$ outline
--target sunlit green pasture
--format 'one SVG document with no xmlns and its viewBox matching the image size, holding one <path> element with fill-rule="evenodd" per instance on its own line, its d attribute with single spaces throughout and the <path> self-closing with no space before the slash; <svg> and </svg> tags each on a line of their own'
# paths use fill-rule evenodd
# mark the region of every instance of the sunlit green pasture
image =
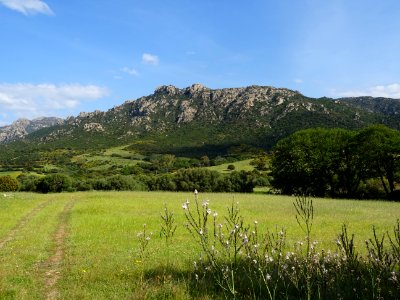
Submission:
<svg viewBox="0 0 400 300">
<path fill-rule="evenodd" d="M 0 176 L 10 176 L 14 178 L 16 178 L 23 172 L 21 171 L 1 171 L 0 174 Z"/>
<path fill-rule="evenodd" d="M 229 170 L 228 167 L 230 165 L 234 165 L 235 167 L 234 171 L 252 171 L 254 170 L 254 166 L 250 165 L 250 163 L 252 160 L 253 159 L 248 159 L 246 160 L 238 161 L 230 163 L 226 163 L 219 165 L 215 166 L 207 167 L 207 169 L 220 172 L 221 173 L 229 173 L 233 171 L 234 170 Z"/>
<path fill-rule="evenodd" d="M 23 193 L 0 195 L 0 243 L 16 228 L 14 236 L 0 248 L 0 299 L 43 299 L 46 292 L 46 262 L 53 254 L 55 250 L 54 234 L 60 222 L 60 215 L 67 203 L 74 203 L 67 219 L 67 232 L 63 243 L 64 255 L 59 265 L 60 279 L 55 285 L 61 299 L 190 299 L 197 296 L 189 286 L 187 278 L 192 270 L 194 260 L 199 258 L 200 249 L 192 240 L 184 225 L 185 219 L 182 209 L 182 203 L 188 199 L 193 206 L 194 196 L 188 193 L 145 192 L 84 192 L 42 195 Z M 315 216 L 312 231 L 312 239 L 319 242 L 319 248 L 336 250 L 335 241 L 344 221 L 348 226 L 348 230 L 355 234 L 356 244 L 360 251 L 364 252 L 364 241 L 371 236 L 371 224 L 375 225 L 379 234 L 391 230 L 400 214 L 400 203 L 369 201 L 314 199 Z M 232 202 L 237 202 L 246 223 L 252 224 L 257 220 L 261 230 L 280 228 L 284 227 L 287 231 L 289 248 L 297 241 L 304 239 L 305 235 L 296 223 L 292 197 L 252 194 L 200 194 L 199 201 L 209 199 L 211 209 L 218 212 L 218 222 L 224 223 L 223 218 Z M 160 236 L 161 214 L 165 205 L 174 213 L 178 227 L 169 248 Z M 137 234 L 144 229 L 142 224 L 146 224 L 147 231 L 152 233 L 146 256 L 140 260 Z M 42 203 L 47 203 L 42 208 L 37 210 L 23 225 L 18 227 L 19 221 Z M 213 295 L 202 295 L 203 299 L 213 299 Z"/>
</svg>

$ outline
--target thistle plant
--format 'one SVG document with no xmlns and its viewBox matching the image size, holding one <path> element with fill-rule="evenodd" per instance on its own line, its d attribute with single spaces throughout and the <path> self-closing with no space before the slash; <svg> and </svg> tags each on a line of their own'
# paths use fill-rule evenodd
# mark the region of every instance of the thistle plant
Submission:
<svg viewBox="0 0 400 300">
<path fill-rule="evenodd" d="M 347 225 L 343 223 L 342 227 L 342 231 L 339 235 L 337 240 L 337 244 L 341 252 L 349 261 L 354 263 L 358 262 L 358 254 L 355 249 L 354 239 L 354 235 L 353 233 L 350 239 L 349 236 L 347 232 Z"/>
<path fill-rule="evenodd" d="M 164 237 L 166 244 L 166 246 L 169 247 L 172 238 L 177 228 L 177 226 L 175 220 L 174 213 L 168 210 L 168 208 L 166 204 L 164 204 L 164 209 L 162 214 L 161 215 L 161 226 L 160 237 Z"/>
<path fill-rule="evenodd" d="M 152 233 L 148 234 L 146 231 L 147 225 L 143 223 L 143 231 L 142 231 L 137 234 L 137 238 L 139 243 L 139 251 L 138 257 L 139 255 L 139 260 L 136 261 L 137 264 L 141 266 L 140 269 L 140 282 L 143 286 L 144 268 L 145 263 L 148 253 L 147 248 L 149 244 L 151 237 L 150 237 Z"/>
<path fill-rule="evenodd" d="M 390 243 L 392 250 L 394 260 L 397 265 L 397 269 L 400 270 L 400 219 L 397 219 L 397 223 L 393 229 L 393 239 L 391 236 L 388 231 L 387 233 Z"/>
<path fill-rule="evenodd" d="M 305 195 L 298 195 L 295 200 L 293 204 L 295 208 L 296 212 L 296 219 L 298 224 L 303 231 L 306 235 L 307 243 L 307 255 L 311 254 L 310 253 L 311 235 L 311 231 L 313 223 L 314 214 L 313 201 L 312 199 Z"/>
<path fill-rule="evenodd" d="M 226 216 L 219 217 L 217 212 L 212 210 L 208 200 L 201 202 L 195 192 L 193 205 L 188 200 L 182 204 L 187 222 L 186 227 L 202 248 L 200 259 L 194 263 L 196 285 L 216 289 L 229 299 L 370 299 L 397 299 L 400 293 L 399 270 L 400 236 L 400 221 L 398 220 L 393 233 L 379 236 L 373 226 L 373 237 L 367 241 L 368 257 L 361 256 L 355 247 L 354 234 L 349 234 L 347 224 L 342 225 L 342 231 L 337 237 L 337 244 L 339 251 L 317 251 L 317 242 L 310 242 L 314 215 L 313 201 L 305 196 L 297 196 L 293 204 L 296 212 L 295 216 L 298 224 L 305 234 L 307 241 L 298 241 L 291 250 L 286 244 L 286 231 L 277 227 L 275 231 L 266 230 L 263 235 L 256 220 L 253 224 L 246 224 L 235 201 L 228 209 Z M 386 236 L 391 244 L 385 246 Z"/>
<path fill-rule="evenodd" d="M 189 200 L 182 204 L 187 222 L 186 227 L 190 233 L 201 246 L 207 260 L 201 259 L 198 265 L 196 262 L 196 268 L 203 267 L 204 271 L 211 275 L 224 292 L 231 298 L 236 298 L 235 277 L 237 270 L 237 262 L 239 252 L 243 245 L 241 241 L 243 236 L 244 231 L 242 218 L 238 215 L 238 211 L 234 203 L 228 210 L 228 216 L 223 224 L 217 222 L 218 212 L 213 212 L 209 206 L 209 200 L 205 200 L 200 204 L 197 190 L 194 191 L 194 207 L 191 206 Z"/>
<path fill-rule="evenodd" d="M 142 262 L 146 258 L 147 254 L 147 248 L 151 237 L 150 237 L 152 233 L 148 234 L 146 231 L 147 225 L 145 224 L 143 224 L 143 231 L 142 231 L 137 234 L 137 238 L 139 242 L 139 257 Z"/>
</svg>

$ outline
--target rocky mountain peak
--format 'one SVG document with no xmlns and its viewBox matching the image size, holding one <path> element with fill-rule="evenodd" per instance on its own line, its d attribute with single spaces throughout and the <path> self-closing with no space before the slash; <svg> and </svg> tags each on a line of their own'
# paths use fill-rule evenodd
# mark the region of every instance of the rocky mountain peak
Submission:
<svg viewBox="0 0 400 300">
<path fill-rule="evenodd" d="M 5 143 L 13 141 L 19 139 L 23 138 L 28 134 L 43 128 L 61 124 L 63 123 L 63 119 L 54 117 L 42 117 L 30 120 L 23 118 L 19 119 L 15 121 L 10 125 L 5 126 L 0 128 L 0 143 Z"/>
<path fill-rule="evenodd" d="M 192 97 L 195 97 L 202 93 L 202 92 L 206 91 L 210 90 L 209 89 L 202 85 L 197 83 L 198 84 L 194 84 L 184 90 L 184 93 Z"/>
<path fill-rule="evenodd" d="M 173 96 L 179 93 L 180 91 L 181 90 L 172 85 L 163 85 L 161 86 L 156 88 L 155 92 L 153 93 L 156 95 L 166 95 Z"/>
</svg>

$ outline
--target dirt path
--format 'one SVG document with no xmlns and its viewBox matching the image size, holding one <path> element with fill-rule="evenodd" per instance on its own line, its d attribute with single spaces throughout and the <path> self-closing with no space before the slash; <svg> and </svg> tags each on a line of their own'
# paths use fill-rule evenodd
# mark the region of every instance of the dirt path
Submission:
<svg viewBox="0 0 400 300">
<path fill-rule="evenodd" d="M 59 293 L 56 287 L 56 284 L 60 278 L 60 272 L 62 261 L 63 263 L 65 248 L 65 241 L 67 234 L 68 220 L 72 209 L 75 203 L 75 200 L 70 200 L 65 206 L 63 210 L 59 216 L 59 222 L 58 227 L 53 236 L 53 240 L 55 247 L 53 254 L 43 265 L 45 276 L 44 280 L 45 282 L 45 299 L 56 299 L 59 297 Z"/>
<path fill-rule="evenodd" d="M 33 218 L 43 209 L 47 206 L 49 205 L 52 200 L 47 201 L 40 204 L 20 219 L 13 229 L 11 229 L 9 233 L 2 239 L 0 241 L 0 249 L 2 249 L 6 244 L 14 239 L 19 231 L 24 228 L 29 221 Z"/>
</svg>

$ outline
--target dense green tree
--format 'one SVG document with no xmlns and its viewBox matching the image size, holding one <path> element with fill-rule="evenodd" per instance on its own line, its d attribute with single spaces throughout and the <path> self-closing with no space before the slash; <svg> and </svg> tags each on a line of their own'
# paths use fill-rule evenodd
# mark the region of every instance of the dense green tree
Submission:
<svg viewBox="0 0 400 300">
<path fill-rule="evenodd" d="M 368 169 L 367 169 L 369 177 L 373 177 L 375 176 L 380 178 L 383 188 L 388 196 L 394 193 L 395 185 L 395 173 L 399 170 L 400 156 L 400 135 L 399 131 L 394 130 L 382 125 L 374 125 L 376 126 L 371 126 L 359 132 L 356 138 L 356 142 L 358 145 L 358 151 Z"/>
<path fill-rule="evenodd" d="M 254 166 L 257 170 L 264 171 L 267 169 L 267 165 L 268 159 L 267 155 L 263 154 L 261 154 L 254 158 L 250 163 L 250 164 Z"/>
<path fill-rule="evenodd" d="M 327 185 L 332 175 L 329 169 L 331 162 L 330 156 L 327 149 L 332 143 L 327 142 L 329 135 L 327 130 L 323 129 L 310 129 L 301 131 L 295 133 L 289 137 L 278 142 L 271 157 L 273 180 L 275 187 L 281 189 L 285 194 L 302 193 L 307 193 L 323 197 L 327 189 Z"/>
<path fill-rule="evenodd" d="M 235 170 L 235 165 L 231 164 L 230 163 L 227 167 L 227 170 L 231 171 Z"/>
<path fill-rule="evenodd" d="M 286 194 L 301 193 L 307 193 L 317 196 L 348 196 L 353 197 L 365 195 L 365 191 L 369 190 L 375 195 L 379 194 L 373 186 L 367 187 L 376 181 L 371 180 L 379 177 L 387 196 L 393 197 L 395 190 L 396 175 L 399 171 L 400 159 L 400 133 L 381 125 L 369 127 L 358 132 L 354 132 L 342 129 L 311 129 L 299 131 L 277 143 L 273 151 L 271 159 L 273 182 L 273 186 Z M 364 191 L 360 192 L 360 186 L 364 186 Z"/>
<path fill-rule="evenodd" d="M 178 190 L 183 191 L 192 191 L 196 189 L 199 191 L 208 192 L 215 191 L 218 185 L 218 181 L 222 175 L 215 171 L 211 171 L 207 169 L 199 168 L 193 168 L 191 169 L 186 169 L 178 170 L 175 176 L 175 180 Z"/>
<path fill-rule="evenodd" d="M 206 167 L 209 166 L 210 166 L 210 160 L 208 156 L 206 155 L 204 156 L 202 156 L 200 160 L 201 161 L 201 165 Z"/>
<path fill-rule="evenodd" d="M 240 171 L 234 171 L 229 175 L 229 179 L 231 183 L 232 189 L 233 192 L 248 193 L 254 192 L 253 191 L 256 182 L 254 177 L 250 172 L 242 171 L 244 170 Z"/>
<path fill-rule="evenodd" d="M 20 186 L 20 190 L 22 191 L 26 191 L 33 192 L 37 190 L 36 186 L 39 178 L 37 175 L 24 174 L 24 173 L 17 177 L 18 182 L 19 180 Z"/>
</svg>

